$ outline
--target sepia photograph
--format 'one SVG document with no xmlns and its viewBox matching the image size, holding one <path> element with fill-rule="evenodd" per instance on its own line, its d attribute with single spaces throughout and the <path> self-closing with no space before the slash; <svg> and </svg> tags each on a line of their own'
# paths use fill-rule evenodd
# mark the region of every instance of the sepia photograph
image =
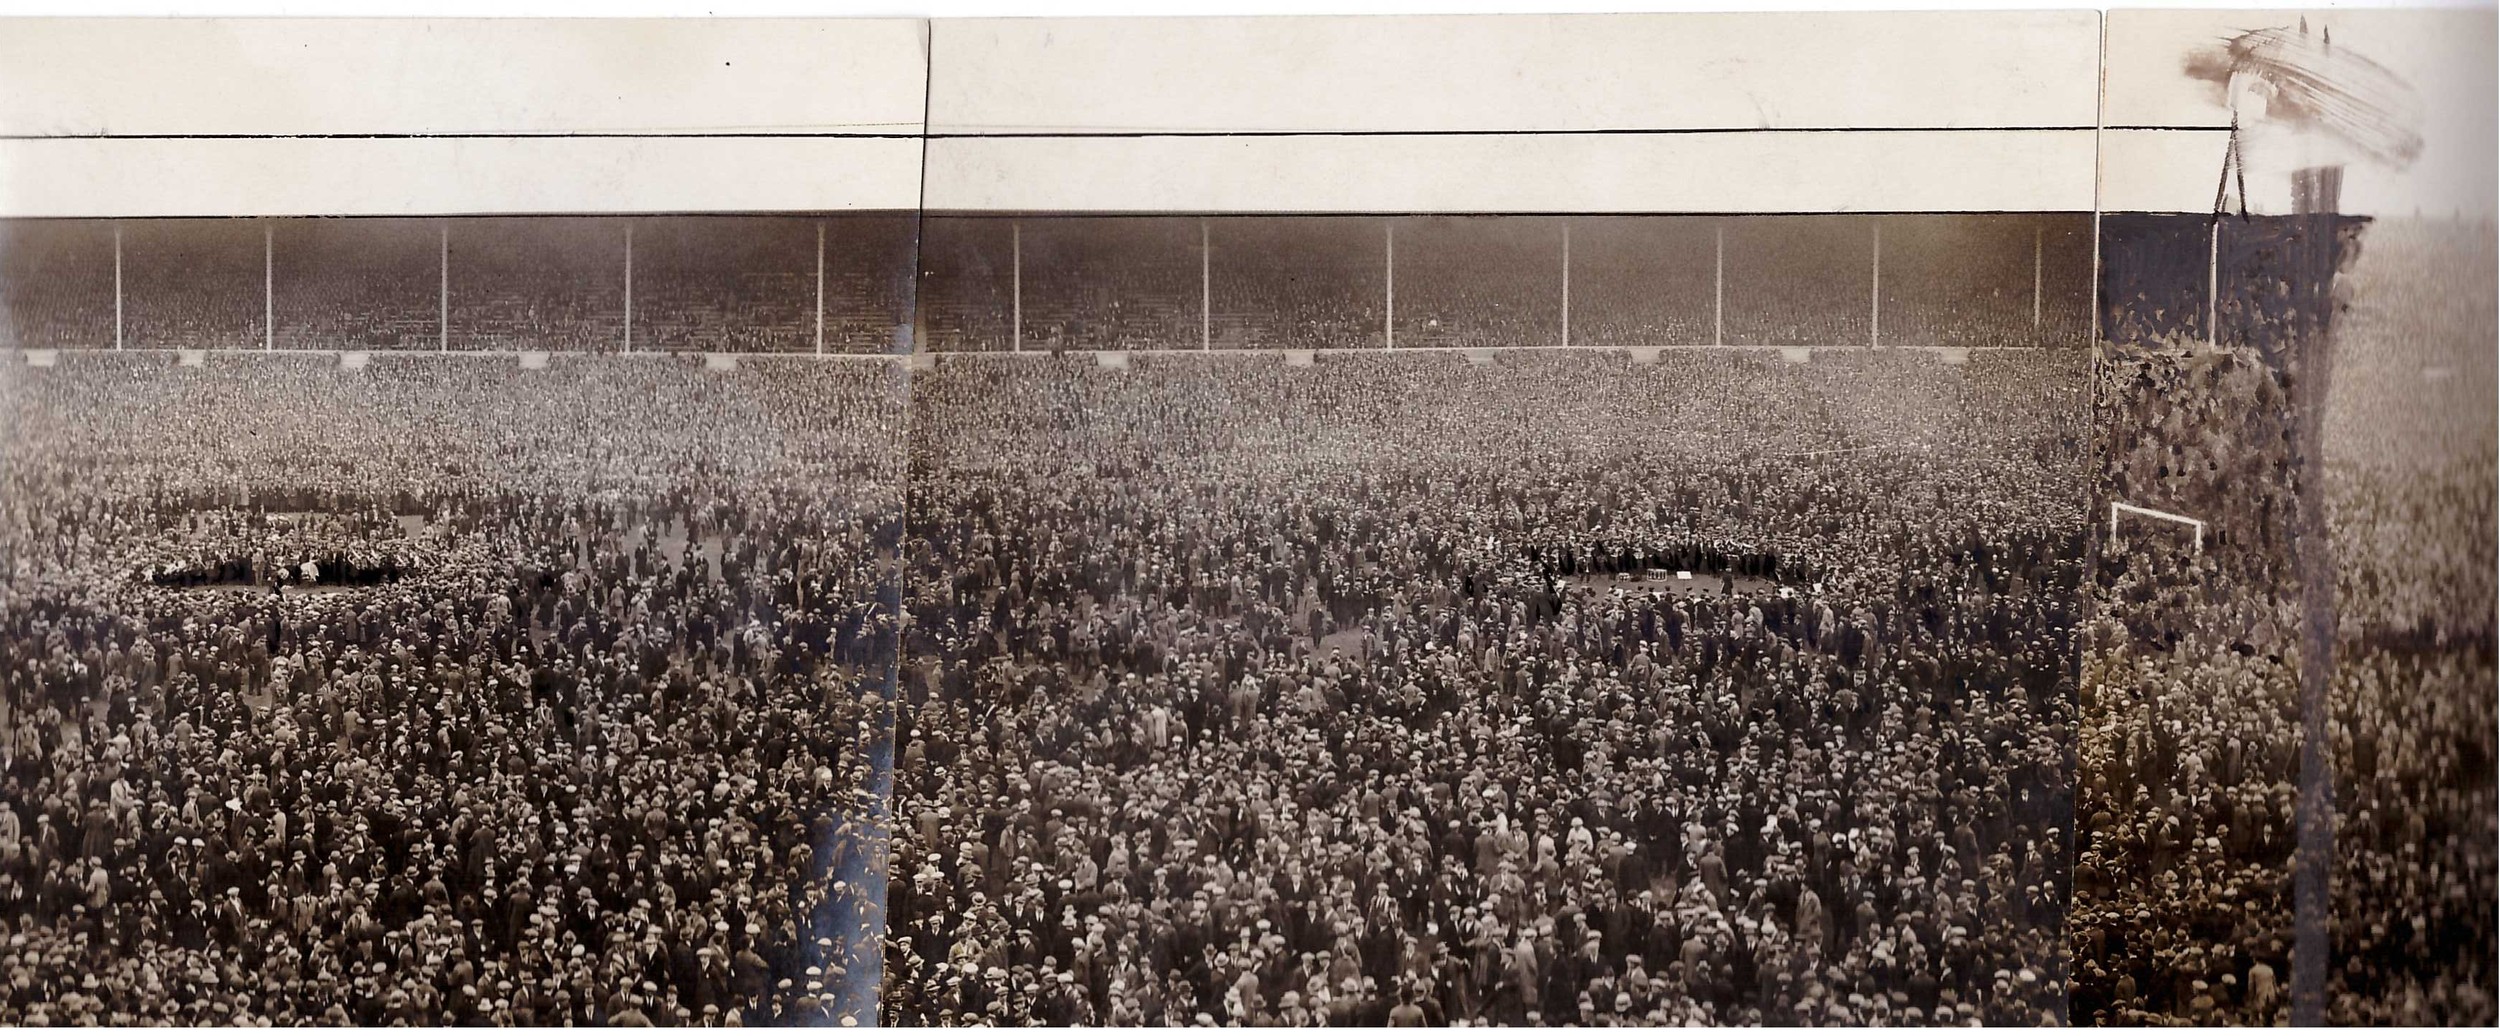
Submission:
<svg viewBox="0 0 2500 1036">
<path fill-rule="evenodd" d="M 7 369 L 6 769 L 0 883 L 14 1024 L 533 1025 L 864 1022 L 877 1001 L 890 768 L 904 389 L 893 364 L 795 356 L 626 352 L 628 327 L 663 345 L 803 340 L 810 267 L 803 247 L 755 255 L 833 226 L 877 244 L 892 236 L 855 220 L 783 219 L 772 225 L 651 220 L 237 220 L 11 223 L 5 240 L 14 336 L 106 342 L 102 348 L 33 351 Z M 836 294 L 847 342 L 892 339 L 889 293 Z M 666 255 L 626 287 L 621 241 L 636 227 Z M 238 267 L 277 271 L 266 283 L 162 273 Z M 300 262 L 243 263 L 272 241 L 310 253 Z M 87 275 L 102 275 L 111 306 L 80 304 Z M 908 296 L 907 268 L 890 265 L 874 282 Z M 481 272 L 464 278 L 431 267 L 444 254 Z M 297 348 L 302 340 L 376 346 L 375 351 Z"/>
<path fill-rule="evenodd" d="M 1069 354 L 994 349 L 942 354 L 914 380 L 911 634 L 905 638 L 888 1000 L 898 1024 L 2036 1024 L 2061 1020 L 2066 818 L 2087 409 L 2088 217 L 1668 217 L 1207 220 L 1212 242 L 1311 236 L 1290 254 L 1393 236 L 1397 293 L 1354 311 L 1382 321 L 1302 351 L 1255 347 L 1272 322 L 1319 334 L 1344 286 L 1294 284 L 1302 265 L 1233 258 L 1234 298 L 1277 301 L 1275 312 L 1203 312 L 1236 348 Z M 1049 242 L 1054 271 L 1025 258 L 1027 333 L 1100 342 L 1162 341 L 1189 306 L 1163 220 L 1037 222 L 1004 236 Z M 1564 345 L 1564 309 L 1648 347 Z M 2060 246 L 2055 305 L 2029 262 L 2053 233 Z M 1896 241 L 1900 284 L 1873 281 L 1878 228 Z M 1589 235 L 1616 243 L 1568 268 L 1558 245 Z M 1702 270 L 1698 290 L 1675 291 L 1666 263 Z M 1725 239 L 1731 267 L 1715 292 L 1713 242 Z"/>
<path fill-rule="evenodd" d="M 0 28 L 0 1024 L 16 1026 L 2489 1026 L 2500 1020 L 2500 524 L 2500 77 L 2487 7 L 1158 17 L 12 18 Z"/>
<path fill-rule="evenodd" d="M 2078 764 L 2074 1020 L 2108 1024 L 2491 1025 L 2495 1019 L 2494 902 L 2500 902 L 2492 639 L 2494 550 L 2494 108 L 2492 82 L 2490 11 L 2186 12 L 2112 12 L 2109 95 L 2115 119 L 2156 126 L 2105 143 L 2108 188 L 2122 206 L 2147 201 L 2166 167 L 2177 167 L 2181 203 L 2195 164 L 2162 152 L 2205 137 L 2201 202 L 2183 212 L 2104 212 L 2100 290 L 2103 353 L 2096 371 L 2095 569 Z"/>
</svg>

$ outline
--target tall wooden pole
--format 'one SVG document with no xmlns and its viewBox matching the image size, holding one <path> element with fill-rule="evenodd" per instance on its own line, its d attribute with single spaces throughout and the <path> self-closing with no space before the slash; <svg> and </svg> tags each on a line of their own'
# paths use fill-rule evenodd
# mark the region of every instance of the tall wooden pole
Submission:
<svg viewBox="0 0 2500 1036">
<path fill-rule="evenodd" d="M 1200 221 L 1201 237 L 1201 283 L 1202 349 L 1211 350 L 1212 337 L 1211 330 L 1211 258 L 1210 230 L 1207 219 L 1202 216 Z"/>
<path fill-rule="evenodd" d="M 438 351 L 448 352 L 448 219 L 438 223 Z"/>
<path fill-rule="evenodd" d="M 2035 331 L 2042 325 L 2043 317 L 2044 228 L 2035 227 L 2034 300 L 2032 319 Z"/>
<path fill-rule="evenodd" d="M 2341 166 L 2314 166 L 2295 173 L 2296 236 L 2286 277 L 2296 286 L 2295 301 L 2312 319 L 2290 323 L 2303 338 L 2285 344 L 2287 353 L 2299 357 L 2295 384 L 2295 431 L 2300 467 L 2293 546 L 2301 607 L 2299 694 L 2302 734 L 2295 815 L 2297 840 L 2293 863 L 2295 942 L 2292 955 L 2291 1020 L 2296 1027 L 2324 1025 L 2332 908 L 2330 882 L 2334 861 L 2334 796 L 2329 717 L 2339 631 L 2334 545 L 2327 515 L 2328 495 L 2325 466 L 2327 415 L 2336 358 L 2330 324 L 2334 313 L 2333 290 L 2341 249 L 2339 230 Z"/>
<path fill-rule="evenodd" d="M 1880 303 L 1881 281 L 1881 223 L 1873 224 L 1873 244 L 1870 309 L 1870 348 L 1880 348 Z"/>
<path fill-rule="evenodd" d="M 114 319 L 114 339 L 115 349 L 122 349 L 124 345 L 124 286 L 123 263 L 123 240 L 122 225 L 117 220 L 113 225 Z"/>
<path fill-rule="evenodd" d="M 1714 222 L 1714 323 L 1713 346 L 1724 346 L 1724 234 L 1725 220 Z"/>
<path fill-rule="evenodd" d="M 2219 218 L 2209 221 L 2208 317 L 2206 343 L 2209 349 L 2215 347 L 2218 341 L 2218 234 L 2220 222 Z"/>
<path fill-rule="evenodd" d="M 274 222 L 263 219 L 264 239 L 264 351 L 274 351 Z"/>
<path fill-rule="evenodd" d="M 1394 221 L 1384 222 L 1385 290 L 1384 319 L 1384 348 L 1394 348 L 1395 276 Z"/>
<path fill-rule="evenodd" d="M 1571 343 L 1571 225 L 1566 219 L 1562 225 L 1562 236 L 1561 257 L 1562 262 L 1561 283 L 1561 344 L 1567 349 Z"/>
<path fill-rule="evenodd" d="M 1012 306 L 1011 351 L 1020 352 L 1022 339 L 1021 324 L 1021 262 L 1020 223 L 1011 222 L 1011 276 Z"/>
<path fill-rule="evenodd" d="M 824 351 L 825 287 L 825 259 L 826 225 L 820 218 L 816 224 L 813 325 L 814 352 L 821 356 Z"/>
<path fill-rule="evenodd" d="M 630 353 L 633 346 L 633 226 L 630 221 L 625 224 L 624 235 L 625 250 L 624 261 L 624 295 L 623 352 Z"/>
</svg>

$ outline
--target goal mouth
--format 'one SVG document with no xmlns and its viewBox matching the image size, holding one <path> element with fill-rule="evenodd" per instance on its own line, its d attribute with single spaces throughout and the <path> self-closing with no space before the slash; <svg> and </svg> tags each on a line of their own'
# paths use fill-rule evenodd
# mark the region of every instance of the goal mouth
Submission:
<svg viewBox="0 0 2500 1036">
<path fill-rule="evenodd" d="M 2109 519 L 2109 537 L 2114 540 L 2118 536 L 2122 519 L 2154 523 L 2187 530 L 2193 552 L 2201 556 L 2207 525 L 2204 520 L 2172 512 L 2121 502 L 2114 501 L 2110 504 Z"/>
</svg>

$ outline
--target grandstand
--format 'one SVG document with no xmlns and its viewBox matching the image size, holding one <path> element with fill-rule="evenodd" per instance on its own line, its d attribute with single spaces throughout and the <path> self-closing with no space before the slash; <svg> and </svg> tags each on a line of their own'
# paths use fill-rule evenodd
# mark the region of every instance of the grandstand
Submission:
<svg viewBox="0 0 2500 1036">
<path fill-rule="evenodd" d="M 2104 339 L 2123 344 L 2179 344 L 2232 348 L 2248 346 L 2272 348 L 2277 342 L 2250 334 L 2257 330 L 2278 331 L 2282 321 L 2300 319 L 2301 309 L 2280 269 L 2311 228 L 2306 221 L 2292 218 L 2131 213 L 2114 213 L 2103 216 L 2100 292 Z M 2344 238 L 2342 247 L 2349 255 L 2367 218 L 2336 217 L 2336 232 Z"/>
<path fill-rule="evenodd" d="M 1213 348 L 1377 348 L 1383 344 L 1382 306 L 1386 287 L 1386 237 L 1376 220 L 1362 217 L 1278 217 L 1208 219 L 1208 273 Z"/>
<path fill-rule="evenodd" d="M 2089 224 L 2081 219 L 2026 215 L 1979 215 L 1942 219 L 1884 221 L 1881 313 L 1884 344 L 1956 347 L 1993 347 L 2031 344 L 2082 345 L 2087 328 L 2091 241 Z"/>
<path fill-rule="evenodd" d="M 450 333 L 450 348 L 476 350 L 614 351 L 626 348 L 627 223 L 618 221 L 557 217 L 483 219 L 462 227 L 464 234 L 448 249 L 448 293 L 463 300 Z"/>
<path fill-rule="evenodd" d="M 762 216 L 634 219 L 636 346 L 661 351 L 779 352 L 807 350 L 815 328 L 810 308 L 816 239 L 812 225 Z"/>
<path fill-rule="evenodd" d="M 116 320 L 112 228 L 100 222 L 72 220 L 0 220 L 0 348 L 108 348 L 113 346 Z"/>
<path fill-rule="evenodd" d="M 233 219 L 130 220 L 121 224 L 117 265 L 120 270 L 124 343 L 133 348 L 241 349 L 267 346 L 266 244 L 263 226 L 256 221 Z"/>
<path fill-rule="evenodd" d="M 635 348 L 664 351 L 885 353 L 896 350 L 909 323 L 913 220 L 906 216 L 874 216 L 833 220 L 762 216 L 690 216 L 635 219 Z M 820 296 L 839 304 L 820 306 Z"/>
<path fill-rule="evenodd" d="M 926 221 L 922 268 L 928 348 L 934 351 L 1612 347 L 2081 347 L 2089 333 L 2090 220 L 2070 213 L 2001 215 L 1783 216 L 937 216 Z"/>
<path fill-rule="evenodd" d="M 823 326 L 819 352 L 884 354 L 909 351 L 915 298 L 914 273 L 919 220 L 916 214 L 849 215 L 815 220 L 821 241 L 820 280 L 813 307 Z"/>
<path fill-rule="evenodd" d="M 1608 347 L 2030 347 L 2080 344 L 2089 323 L 2090 225 L 2078 215 L 1792 216 L 943 216 L 876 215 L 201 219 L 0 222 L 0 336 L 19 349 L 113 348 L 890 354 L 910 350 L 915 319 L 927 351 Z M 2193 292 L 2153 318 L 2176 323 L 2202 314 L 2207 295 Z M 2147 320 L 2138 305 L 2112 319 Z"/>
<path fill-rule="evenodd" d="M 2210 329 L 2207 307 L 2208 221 L 2155 214 L 2112 213 L 2102 216 L 2099 301 L 2102 335 L 2112 342 L 2141 343 L 2171 340 L 2206 340 Z"/>
<path fill-rule="evenodd" d="M 1392 273 L 1400 283 L 1390 325 L 1400 347 L 1518 347 L 1562 343 L 1563 220 L 1510 217 L 1429 216 L 1400 218 L 1389 222 L 1396 253 Z"/>
<path fill-rule="evenodd" d="M 284 293 L 273 292 L 277 347 L 284 349 L 434 349 L 443 346 L 441 262 L 449 224 L 431 219 L 305 219 L 277 223 L 272 240 L 273 282 L 287 285 Z"/>
<path fill-rule="evenodd" d="M 1008 350 L 1011 345 L 1015 271 L 1010 266 L 1016 245 L 1010 237 L 1017 232 L 1008 220 L 933 219 L 923 219 L 921 229 L 917 319 L 921 348 L 933 351 Z"/>
<path fill-rule="evenodd" d="M 1573 342 L 1595 346 L 1645 347 L 1664 341 L 1717 343 L 1718 249 L 1728 221 L 1715 217 L 1625 217 L 1574 221 L 1571 227 L 1573 299 L 1570 328 Z"/>
<path fill-rule="evenodd" d="M 1738 289 L 1728 293 L 1723 316 L 1725 344 L 1764 347 L 1856 346 L 1872 344 L 1875 220 L 1852 216 L 1772 216 L 1745 220 L 1727 236 L 1724 279 Z M 1774 290 L 1744 291 L 1746 285 L 1760 285 Z"/>
<path fill-rule="evenodd" d="M 1165 347 L 1196 340 L 1199 322 L 1196 221 L 1183 219 L 1066 217 L 1023 223 L 1010 230 L 1021 242 L 1024 339 L 1047 349 L 1128 349 Z"/>
<path fill-rule="evenodd" d="M 831 216 L 725 216 L 414 218 L 244 218 L 113 220 L 0 220 L 0 346 L 25 349 L 376 350 L 605 352 L 644 351 L 888 354 L 908 347 L 916 218 L 904 213 Z"/>
</svg>

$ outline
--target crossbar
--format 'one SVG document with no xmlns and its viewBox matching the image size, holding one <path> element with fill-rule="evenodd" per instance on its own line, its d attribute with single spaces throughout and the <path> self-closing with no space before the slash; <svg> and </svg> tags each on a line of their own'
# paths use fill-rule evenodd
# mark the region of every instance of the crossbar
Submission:
<svg viewBox="0 0 2500 1036">
<path fill-rule="evenodd" d="M 2195 552 L 2201 555 L 2202 541 L 2207 524 L 2202 520 L 2170 512 L 2115 501 L 2111 503 L 2109 524 L 2111 537 L 2116 537 L 2118 522 L 2122 512 L 2189 525 L 2193 531 L 2193 543 Z"/>
</svg>

